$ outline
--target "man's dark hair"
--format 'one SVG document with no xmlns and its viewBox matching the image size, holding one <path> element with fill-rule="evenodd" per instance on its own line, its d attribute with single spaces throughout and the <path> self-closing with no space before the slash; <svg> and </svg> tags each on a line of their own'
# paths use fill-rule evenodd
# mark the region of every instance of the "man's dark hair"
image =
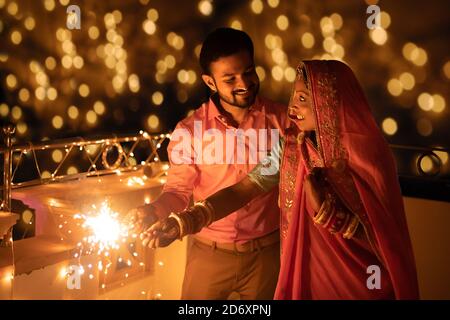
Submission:
<svg viewBox="0 0 450 320">
<path fill-rule="evenodd" d="M 220 58 L 232 55 L 242 51 L 247 51 L 253 59 L 254 49 L 252 40 L 245 32 L 230 28 L 218 28 L 208 35 L 203 43 L 200 54 L 200 64 L 204 74 L 210 74 L 210 64 Z"/>
</svg>

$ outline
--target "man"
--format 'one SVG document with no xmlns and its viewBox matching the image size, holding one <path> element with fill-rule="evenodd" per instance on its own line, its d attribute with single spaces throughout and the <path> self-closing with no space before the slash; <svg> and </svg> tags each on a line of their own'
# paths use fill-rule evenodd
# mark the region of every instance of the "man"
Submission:
<svg viewBox="0 0 450 320">
<path fill-rule="evenodd" d="M 134 213 L 139 226 L 146 228 L 154 222 L 156 217 L 160 220 L 167 218 L 171 212 L 181 211 L 187 207 L 192 195 L 194 201 L 204 199 L 215 192 L 240 181 L 270 150 L 273 143 L 273 131 L 279 130 L 280 135 L 286 126 L 287 116 L 286 107 L 257 96 L 259 88 L 259 80 L 255 69 L 253 44 L 247 33 L 229 28 L 219 28 L 207 36 L 200 53 L 200 63 L 203 70 L 202 79 L 212 91 L 211 98 L 190 116 L 178 123 L 168 147 L 169 160 L 171 165 L 162 194 L 151 204 L 135 209 Z M 274 190 L 263 194 L 243 208 L 203 229 L 193 237 L 193 243 L 189 251 L 182 291 L 181 299 L 226 299 L 233 292 L 239 293 L 241 299 L 272 299 L 276 285 L 279 269 L 279 209 L 277 205 L 278 192 Z M 249 141 L 253 132 L 258 138 L 258 146 Z M 255 152 L 262 150 L 263 155 L 255 158 Z M 251 133 L 242 139 L 242 132 Z"/>
</svg>

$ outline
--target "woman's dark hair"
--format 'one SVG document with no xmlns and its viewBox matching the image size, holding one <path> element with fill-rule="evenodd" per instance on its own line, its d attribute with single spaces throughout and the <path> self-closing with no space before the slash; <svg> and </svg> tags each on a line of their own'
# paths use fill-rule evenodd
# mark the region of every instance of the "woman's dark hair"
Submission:
<svg viewBox="0 0 450 320">
<path fill-rule="evenodd" d="M 254 51 L 253 44 L 251 38 L 245 32 L 230 28 L 218 28 L 208 35 L 203 43 L 200 54 L 200 64 L 204 74 L 210 74 L 210 64 L 220 58 L 232 55 L 242 51 L 247 51 L 253 59 Z"/>
</svg>

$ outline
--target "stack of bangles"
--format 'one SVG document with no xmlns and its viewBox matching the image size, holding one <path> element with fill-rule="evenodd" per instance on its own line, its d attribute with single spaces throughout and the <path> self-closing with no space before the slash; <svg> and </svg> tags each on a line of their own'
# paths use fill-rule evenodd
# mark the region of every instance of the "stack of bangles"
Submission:
<svg viewBox="0 0 450 320">
<path fill-rule="evenodd" d="M 346 210 L 338 210 L 336 205 L 336 201 L 331 195 L 327 195 L 318 212 L 313 219 L 314 223 L 318 224 L 325 228 L 332 233 L 342 233 L 344 238 L 348 239 L 352 238 L 355 233 L 357 229 L 359 224 L 359 220 L 357 216 Z"/>
<path fill-rule="evenodd" d="M 177 222 L 179 228 L 180 236 L 180 241 L 185 235 L 192 234 L 199 232 L 203 227 L 210 225 L 214 221 L 215 211 L 211 204 L 206 200 L 201 201 L 195 202 L 193 206 L 180 213 L 171 213 L 169 217 L 174 218 Z"/>
</svg>

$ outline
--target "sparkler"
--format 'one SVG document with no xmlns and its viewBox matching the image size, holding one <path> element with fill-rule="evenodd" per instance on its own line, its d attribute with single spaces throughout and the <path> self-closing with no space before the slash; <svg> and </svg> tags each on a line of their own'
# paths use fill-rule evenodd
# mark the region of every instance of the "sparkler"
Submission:
<svg viewBox="0 0 450 320">
<path fill-rule="evenodd" d="M 77 243 L 77 251 L 73 256 L 78 259 L 81 267 L 81 257 L 84 255 L 97 255 L 99 259 L 96 265 L 98 271 L 104 275 L 101 286 L 102 290 L 106 288 L 105 279 L 110 270 L 113 265 L 113 261 L 124 264 L 128 267 L 132 267 L 132 259 L 138 259 L 139 255 L 136 251 L 136 246 L 132 243 L 137 238 L 137 234 L 132 231 L 132 226 L 126 217 L 124 220 L 119 217 L 119 213 L 111 209 L 107 201 L 105 201 L 98 207 L 92 204 L 92 210 L 85 213 L 79 213 L 73 216 L 73 218 L 78 226 L 81 227 L 84 234 L 82 240 Z M 119 251 L 125 247 L 132 250 L 130 259 L 125 259 L 119 256 Z M 67 225 L 67 220 L 64 223 L 59 225 L 60 230 Z M 139 267 L 145 267 L 145 263 L 139 260 Z M 88 278 L 92 280 L 94 277 L 91 272 Z M 87 267 L 92 270 L 93 266 L 90 263 Z M 124 278 L 128 278 L 130 274 L 126 273 Z M 62 273 L 69 275 L 65 269 Z"/>
</svg>

